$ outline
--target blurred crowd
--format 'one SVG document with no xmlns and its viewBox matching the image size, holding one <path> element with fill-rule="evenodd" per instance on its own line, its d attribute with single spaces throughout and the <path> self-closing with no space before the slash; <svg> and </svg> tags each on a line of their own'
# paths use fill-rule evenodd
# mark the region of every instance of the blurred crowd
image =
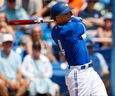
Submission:
<svg viewBox="0 0 115 96">
<path fill-rule="evenodd" d="M 113 18 L 112 13 L 111 0 L 0 0 L 0 96 L 23 96 L 28 94 L 31 96 L 60 96 L 60 90 L 61 86 L 60 85 L 56 83 L 51 79 L 55 70 L 55 66 L 59 65 L 58 71 L 59 70 L 67 70 L 67 62 L 65 58 L 61 53 L 60 55 L 59 49 L 54 42 L 51 37 L 51 31 L 54 26 L 55 26 L 55 22 L 50 23 L 46 23 L 27 25 L 21 25 L 15 26 L 11 25 L 10 26 L 8 22 L 11 20 L 23 20 L 21 19 L 28 20 L 36 20 L 39 18 L 47 19 L 51 19 L 50 16 L 50 10 L 53 5 L 60 1 L 67 2 L 73 9 L 72 11 L 73 15 L 77 16 L 82 18 L 83 22 L 87 25 L 87 29 L 86 34 L 83 35 L 83 37 L 89 50 L 91 57 L 94 62 L 94 68 L 99 74 L 102 78 L 106 86 L 109 96 L 111 96 L 110 94 L 109 73 L 109 68 L 108 64 L 102 53 L 96 52 L 93 51 L 95 50 L 100 50 L 110 48 L 112 47 L 112 20 Z"/>
</svg>

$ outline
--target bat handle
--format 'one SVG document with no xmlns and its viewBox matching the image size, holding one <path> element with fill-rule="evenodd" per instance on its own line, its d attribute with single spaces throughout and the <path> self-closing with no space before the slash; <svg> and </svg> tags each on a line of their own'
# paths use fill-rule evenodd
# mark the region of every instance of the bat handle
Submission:
<svg viewBox="0 0 115 96">
<path fill-rule="evenodd" d="M 50 23 L 55 21 L 53 20 L 43 20 L 42 24 L 43 23 Z"/>
<path fill-rule="evenodd" d="M 53 20 L 35 20 L 34 23 L 39 23 L 37 24 L 42 23 L 50 23 L 55 21 Z"/>
</svg>

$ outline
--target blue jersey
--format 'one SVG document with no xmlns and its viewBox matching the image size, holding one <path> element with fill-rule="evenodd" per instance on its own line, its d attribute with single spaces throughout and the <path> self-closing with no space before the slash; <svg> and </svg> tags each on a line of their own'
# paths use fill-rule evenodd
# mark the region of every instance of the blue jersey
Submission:
<svg viewBox="0 0 115 96">
<path fill-rule="evenodd" d="M 90 56 L 89 56 L 87 48 L 83 39 L 81 36 L 86 30 L 86 27 L 82 21 L 76 17 L 72 17 L 70 21 L 71 22 L 65 23 L 67 24 L 60 26 L 62 25 L 57 25 L 53 28 L 52 33 L 52 37 L 55 42 L 59 45 L 60 50 L 65 52 L 65 56 L 69 65 L 71 66 L 82 65 L 86 63 L 90 62 Z"/>
</svg>

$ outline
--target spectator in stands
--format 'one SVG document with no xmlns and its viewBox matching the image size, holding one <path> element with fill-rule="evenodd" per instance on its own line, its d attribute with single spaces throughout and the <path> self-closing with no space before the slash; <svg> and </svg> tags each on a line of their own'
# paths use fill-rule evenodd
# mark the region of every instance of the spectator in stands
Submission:
<svg viewBox="0 0 115 96">
<path fill-rule="evenodd" d="M 3 34 L 6 34 L 8 32 L 12 34 L 14 36 L 12 37 L 16 37 L 14 35 L 14 31 L 12 27 L 6 23 L 5 13 L 3 12 L 4 13 L 0 13 L 0 51 L 2 48 L 2 44 Z M 14 47 L 14 46 L 13 45 L 13 47 Z"/>
<path fill-rule="evenodd" d="M 30 16 L 33 15 L 42 10 L 43 6 L 43 1 L 41 0 L 16 0 L 17 4 L 23 7 Z"/>
<path fill-rule="evenodd" d="M 103 48 L 112 47 L 112 13 L 111 12 L 107 12 L 104 16 L 104 26 L 103 27 L 99 27 L 97 30 L 98 34 L 97 32 L 97 37 L 91 40 L 95 43 L 101 44 L 102 49 Z"/>
<path fill-rule="evenodd" d="M 94 10 L 94 6 L 97 1 L 98 0 L 87 0 L 87 7 L 82 11 L 78 13 L 78 17 L 79 16 L 84 19 L 84 20 L 88 27 L 88 30 L 95 30 L 100 24 L 102 26 L 103 25 L 103 21 L 104 20 L 100 19 L 101 15 L 99 11 L 98 13 L 98 11 Z"/>
<path fill-rule="evenodd" d="M 6 33 L 6 27 L 9 25 L 7 24 L 8 22 L 5 12 L 1 11 L 0 14 L 0 41 L 2 41 L 1 38 L 2 34 L 5 33 Z"/>
<path fill-rule="evenodd" d="M 9 96 L 7 92 L 7 88 L 6 88 L 4 80 L 2 80 L 1 71 L 0 73 L 0 87 L 1 93 L 0 91 L 0 96 Z M 4 63 L 2 61 L 0 57 L 0 70 L 2 70 L 1 65 L 2 64 Z"/>
<path fill-rule="evenodd" d="M 52 6 L 56 4 L 56 3 L 60 1 L 67 2 L 67 0 L 43 0 L 43 6 L 42 10 L 38 11 L 34 16 L 36 17 L 40 16 L 41 17 L 50 16 L 50 10 Z"/>
<path fill-rule="evenodd" d="M 87 41 L 87 45 L 92 61 L 93 59 L 94 67 L 94 68 L 98 74 L 102 77 L 105 75 L 103 74 L 108 74 L 109 73 L 108 68 L 108 67 L 107 63 L 105 59 L 101 53 L 96 53 L 98 52 L 94 53 L 93 52 L 93 44 L 90 40 L 88 43 Z"/>
<path fill-rule="evenodd" d="M 3 27 L 7 26 L 8 21 L 7 20 L 5 12 L 2 12 L 1 10 L 0 15 L 0 29 Z"/>
<path fill-rule="evenodd" d="M 43 17 L 48 14 L 48 15 L 50 16 L 51 15 L 47 13 L 49 13 L 50 10 L 53 5 L 57 3 L 57 2 L 58 1 L 54 0 L 50 2 L 41 9 L 43 10 L 38 11 L 34 16 L 36 17 L 41 16 L 39 17 Z"/>
<path fill-rule="evenodd" d="M 107 90 L 107 93 L 110 95 L 108 96 L 112 96 L 110 94 L 110 88 L 109 75 L 109 70 L 108 65 L 104 57 L 101 53 L 97 52 L 93 52 L 93 43 L 90 41 L 86 43 L 90 54 L 91 60 L 92 58 L 94 70 L 98 73 L 104 82 L 105 86 Z"/>
<path fill-rule="evenodd" d="M 23 20 L 28 19 L 29 19 L 29 15 L 27 13 L 24 9 L 24 8 L 21 7 L 16 4 L 16 0 L 6 0 L 6 3 L 4 9 L 1 11 L 5 12 L 6 16 L 9 22 L 9 20 L 16 20 L 25 19 Z M 13 26 L 13 28 L 16 34 L 15 35 L 17 36 L 17 34 L 20 35 L 21 34 L 22 35 L 27 32 L 28 28 L 28 25 L 21 25 L 19 26 Z M 19 43 L 16 44 L 15 42 L 16 47 L 18 44 Z M 19 39 L 17 37 L 15 38 Z M 16 41 L 18 41 L 17 39 Z M 21 36 L 18 36 L 19 37 Z"/>
<path fill-rule="evenodd" d="M 42 39 L 42 30 L 40 26 L 38 25 L 33 27 L 31 32 L 30 35 L 31 38 L 30 39 L 27 43 L 26 49 L 27 47 L 27 53 L 31 53 L 32 51 L 32 43 L 37 42 L 35 41 L 39 41 L 41 45 L 42 48 L 41 51 L 42 54 L 46 55 L 53 64 L 57 63 L 57 61 L 54 55 L 53 56 L 52 47 L 47 41 L 43 40 Z"/>
<path fill-rule="evenodd" d="M 5 29 L 7 28 L 5 28 L 7 25 L 7 21 L 6 14 L 5 13 L 1 11 L 0 14 L 0 52 L 2 48 L 2 37 L 3 33 L 7 32 L 6 31 Z M 3 3 L 2 1 L 1 3 Z"/>
<path fill-rule="evenodd" d="M 38 96 L 42 96 L 40 94 L 47 94 L 47 93 L 52 95 L 50 96 L 55 96 L 55 90 L 53 82 L 50 79 L 50 78 L 52 75 L 52 66 L 47 57 L 41 54 L 41 48 L 42 48 L 39 42 L 33 42 L 32 49 L 32 53 L 28 55 L 25 57 L 23 62 L 22 67 L 23 76 L 30 81 L 29 87 L 28 91 L 29 90 L 31 96 L 35 95 L 36 93 L 40 93 L 39 94 Z M 48 95 L 44 95 L 46 96 Z"/>
<path fill-rule="evenodd" d="M 86 5 L 85 0 L 68 0 L 68 4 L 72 9 L 73 7 L 72 12 L 75 16 L 77 16 L 79 11 L 83 10 L 83 9 L 85 6 Z"/>
<path fill-rule="evenodd" d="M 7 91 L 6 89 L 10 90 L 11 93 L 12 91 L 15 95 L 16 96 L 22 96 L 25 92 L 27 90 L 24 90 L 28 88 L 26 88 L 27 82 L 28 81 L 24 80 L 22 82 L 21 78 L 22 80 L 21 75 L 21 59 L 19 55 L 18 55 L 12 50 L 11 49 L 13 42 L 13 38 L 11 34 L 4 34 L 3 37 L 3 49 L 0 53 L 0 62 L 1 60 L 0 67 L 0 89 L 5 90 L 1 92 L 0 93 L 4 92 L 3 93 L 2 96 L 8 96 L 8 92 Z M 7 95 L 3 95 L 6 94 L 7 94 Z"/>
<path fill-rule="evenodd" d="M 29 16 L 23 8 L 19 6 L 16 6 L 16 0 L 6 0 L 6 5 L 4 9 L 3 10 L 6 14 L 8 20 L 14 20 L 12 19 L 16 20 L 23 19 L 28 19 L 29 17 Z"/>
</svg>

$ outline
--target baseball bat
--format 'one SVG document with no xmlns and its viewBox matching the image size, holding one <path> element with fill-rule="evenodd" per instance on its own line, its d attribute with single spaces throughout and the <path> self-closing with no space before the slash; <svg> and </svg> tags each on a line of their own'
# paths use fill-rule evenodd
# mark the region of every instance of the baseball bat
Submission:
<svg viewBox="0 0 115 96">
<path fill-rule="evenodd" d="M 34 20 L 10 20 L 8 23 L 11 25 L 21 25 L 32 24 L 36 24 L 39 23 L 37 24 L 42 23 L 47 23 L 54 22 L 54 20 L 40 20 L 42 21 Z"/>
</svg>

